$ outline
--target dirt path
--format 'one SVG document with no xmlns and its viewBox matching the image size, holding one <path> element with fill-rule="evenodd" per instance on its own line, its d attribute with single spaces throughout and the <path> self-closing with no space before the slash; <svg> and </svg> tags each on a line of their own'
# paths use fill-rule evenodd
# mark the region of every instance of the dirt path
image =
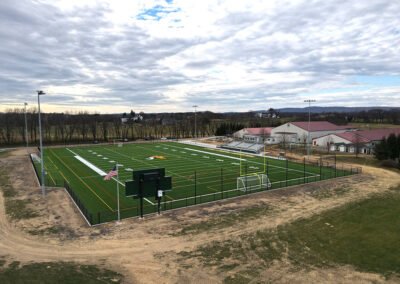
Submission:
<svg viewBox="0 0 400 284">
<path fill-rule="evenodd" d="M 23 174 L 29 171 L 30 164 L 23 151 L 16 151 L 14 155 L 0 160 L 0 167 L 8 166 L 15 187 L 18 191 L 20 198 L 29 198 L 34 209 L 40 213 L 39 217 L 10 223 L 5 213 L 4 198 L 0 193 L 0 255 L 6 256 L 9 261 L 14 260 L 23 262 L 62 261 L 76 261 L 84 263 L 100 264 L 125 274 L 128 283 L 185 283 L 192 282 L 217 283 L 222 280 L 213 270 L 193 269 L 190 275 L 181 272 L 185 269 L 175 262 L 174 254 L 184 250 L 188 251 L 214 240 L 231 239 L 238 235 L 268 228 L 272 228 L 299 218 L 307 217 L 354 200 L 365 198 L 371 194 L 385 190 L 400 183 L 400 175 L 394 172 L 373 168 L 365 167 L 363 175 L 290 188 L 289 189 L 252 195 L 237 199 L 221 202 L 213 206 L 206 205 L 167 213 L 161 216 L 148 217 L 143 220 L 135 219 L 125 220 L 118 225 L 112 224 L 89 228 L 84 223 L 64 191 L 60 190 L 53 190 L 48 193 L 46 200 L 42 199 L 33 174 L 29 175 Z M 179 236 L 172 236 L 171 233 L 179 231 L 181 227 L 206 220 L 223 212 L 256 206 L 261 202 L 269 204 L 275 209 L 270 214 L 229 227 L 195 235 Z M 61 237 L 53 234 L 40 234 L 36 236 L 26 233 L 33 228 L 61 225 L 70 227 L 70 237 Z M 359 273 L 350 280 L 363 279 L 368 282 L 383 281 L 380 276 Z M 272 278 L 281 283 L 283 279 L 290 280 L 287 271 L 281 267 Z M 313 279 L 317 282 L 325 275 L 323 270 L 313 273 L 303 273 L 309 278 L 301 278 L 299 274 L 297 279 Z M 331 196 L 319 196 L 315 193 L 332 191 L 346 187 L 350 189 L 342 194 Z M 345 280 L 351 268 L 347 268 L 340 273 L 330 270 L 329 273 L 336 273 L 342 277 L 343 282 L 352 283 Z M 170 256 L 161 260 L 157 256 L 165 253 Z M 293 272 L 293 276 L 300 272 Z"/>
</svg>

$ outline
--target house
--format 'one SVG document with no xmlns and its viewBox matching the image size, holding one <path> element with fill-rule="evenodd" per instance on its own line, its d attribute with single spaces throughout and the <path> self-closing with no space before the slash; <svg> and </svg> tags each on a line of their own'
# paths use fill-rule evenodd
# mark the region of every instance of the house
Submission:
<svg viewBox="0 0 400 284">
<path fill-rule="evenodd" d="M 379 143 L 386 137 L 393 133 L 393 134 L 400 135 L 400 128 L 389 128 L 387 129 L 378 129 L 358 131 L 330 134 L 320 137 L 313 139 L 313 146 L 322 147 L 326 148 L 329 147 L 329 151 L 333 151 L 354 153 L 357 151 L 360 153 L 368 154 L 372 154 L 374 149 L 375 145 Z"/>
<path fill-rule="evenodd" d="M 264 141 L 270 137 L 272 129 L 274 129 L 270 127 L 264 127 L 260 128 L 245 128 L 238 131 L 233 134 L 234 138 L 242 140 L 246 142 L 255 143 L 263 143 Z"/>
<path fill-rule="evenodd" d="M 353 127 L 345 125 L 336 125 L 327 121 L 301 121 L 299 122 L 289 122 L 279 126 L 272 129 L 271 133 L 271 137 L 275 139 L 276 143 L 282 143 L 282 142 L 298 144 L 302 143 L 306 143 L 309 135 L 311 140 L 314 138 L 321 137 L 326 135 L 338 133 L 342 133 L 355 130 Z"/>
<path fill-rule="evenodd" d="M 122 124 L 126 124 L 132 122 L 141 122 L 143 120 L 143 116 L 139 114 L 136 114 L 136 115 L 132 117 L 133 116 L 128 117 L 125 115 L 123 115 L 122 119 L 121 117 L 121 122 Z"/>
</svg>

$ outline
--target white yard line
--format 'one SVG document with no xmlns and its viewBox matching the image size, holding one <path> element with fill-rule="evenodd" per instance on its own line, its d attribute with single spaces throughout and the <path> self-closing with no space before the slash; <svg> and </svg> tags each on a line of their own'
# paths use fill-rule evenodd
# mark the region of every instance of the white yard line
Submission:
<svg viewBox="0 0 400 284">
<path fill-rule="evenodd" d="M 73 156 L 80 161 L 88 167 L 94 171 L 101 176 L 106 176 L 107 174 L 107 173 L 100 169 L 96 166 L 91 163 L 74 152 L 68 148 L 65 148 L 69 151 L 76 156 Z M 120 184 L 125 187 L 125 184 L 120 181 L 119 181 L 113 177 L 112 179 Z"/>
<path fill-rule="evenodd" d="M 107 173 L 103 171 L 91 163 L 80 156 L 76 155 L 73 157 L 75 158 L 94 171 L 101 176 L 103 176 L 107 175 Z"/>
<path fill-rule="evenodd" d="M 151 204 L 151 205 L 155 205 L 156 204 L 152 202 L 146 198 L 142 198 L 145 200 Z"/>
<path fill-rule="evenodd" d="M 188 148 L 184 148 L 185 150 L 197 152 L 210 155 L 221 157 L 232 159 L 234 160 L 247 161 L 246 159 L 245 159 L 234 157 L 229 156 L 221 154 L 214 153 L 206 151 L 199 150 Z"/>
</svg>

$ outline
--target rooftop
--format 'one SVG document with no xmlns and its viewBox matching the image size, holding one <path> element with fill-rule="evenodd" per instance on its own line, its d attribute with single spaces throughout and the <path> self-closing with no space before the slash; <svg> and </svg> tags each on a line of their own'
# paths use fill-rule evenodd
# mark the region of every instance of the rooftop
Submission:
<svg viewBox="0 0 400 284">
<path fill-rule="evenodd" d="M 350 132 L 340 133 L 334 134 L 337 136 L 347 140 L 353 143 L 367 143 L 369 142 L 382 140 L 383 138 L 387 137 L 391 134 L 400 135 L 400 128 L 388 128 L 386 129 L 379 129 L 367 130 Z"/>
<path fill-rule="evenodd" d="M 271 134 L 271 132 L 273 128 L 271 127 L 262 127 L 260 128 L 245 128 L 246 134 L 255 135 L 267 135 Z"/>
<path fill-rule="evenodd" d="M 353 127 L 348 125 L 338 125 L 331 123 L 327 121 L 310 121 L 312 122 L 305 121 L 302 121 L 298 122 L 289 122 L 292 124 L 298 127 L 311 132 L 321 131 L 342 130 L 353 129 Z"/>
</svg>

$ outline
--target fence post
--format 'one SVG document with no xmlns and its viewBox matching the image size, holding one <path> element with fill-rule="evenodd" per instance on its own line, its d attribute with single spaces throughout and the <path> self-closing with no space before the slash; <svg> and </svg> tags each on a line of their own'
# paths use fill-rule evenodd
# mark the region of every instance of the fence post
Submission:
<svg viewBox="0 0 400 284">
<path fill-rule="evenodd" d="M 288 185 L 288 160 L 286 157 L 286 173 L 285 171 L 286 177 L 285 176 L 286 179 L 286 188 Z"/>
<path fill-rule="evenodd" d="M 305 156 L 303 159 L 303 182 L 305 185 L 306 181 L 306 172 L 305 169 L 306 171 L 305 160 Z"/>
<path fill-rule="evenodd" d="M 334 159 L 334 167 L 335 173 L 334 171 L 335 175 L 335 179 L 337 176 L 337 165 L 336 154 L 335 152 Z"/>
<path fill-rule="evenodd" d="M 221 199 L 223 199 L 223 168 L 221 168 Z"/>
<path fill-rule="evenodd" d="M 319 162 L 320 166 L 320 180 L 322 180 L 322 156 L 320 156 L 320 164 Z"/>
<path fill-rule="evenodd" d="M 197 204 L 197 173 L 195 170 L 194 175 L 194 190 L 195 204 Z"/>
<path fill-rule="evenodd" d="M 248 186 L 247 181 L 247 164 L 246 162 L 245 171 L 245 193 L 247 193 L 247 184 Z"/>
</svg>

